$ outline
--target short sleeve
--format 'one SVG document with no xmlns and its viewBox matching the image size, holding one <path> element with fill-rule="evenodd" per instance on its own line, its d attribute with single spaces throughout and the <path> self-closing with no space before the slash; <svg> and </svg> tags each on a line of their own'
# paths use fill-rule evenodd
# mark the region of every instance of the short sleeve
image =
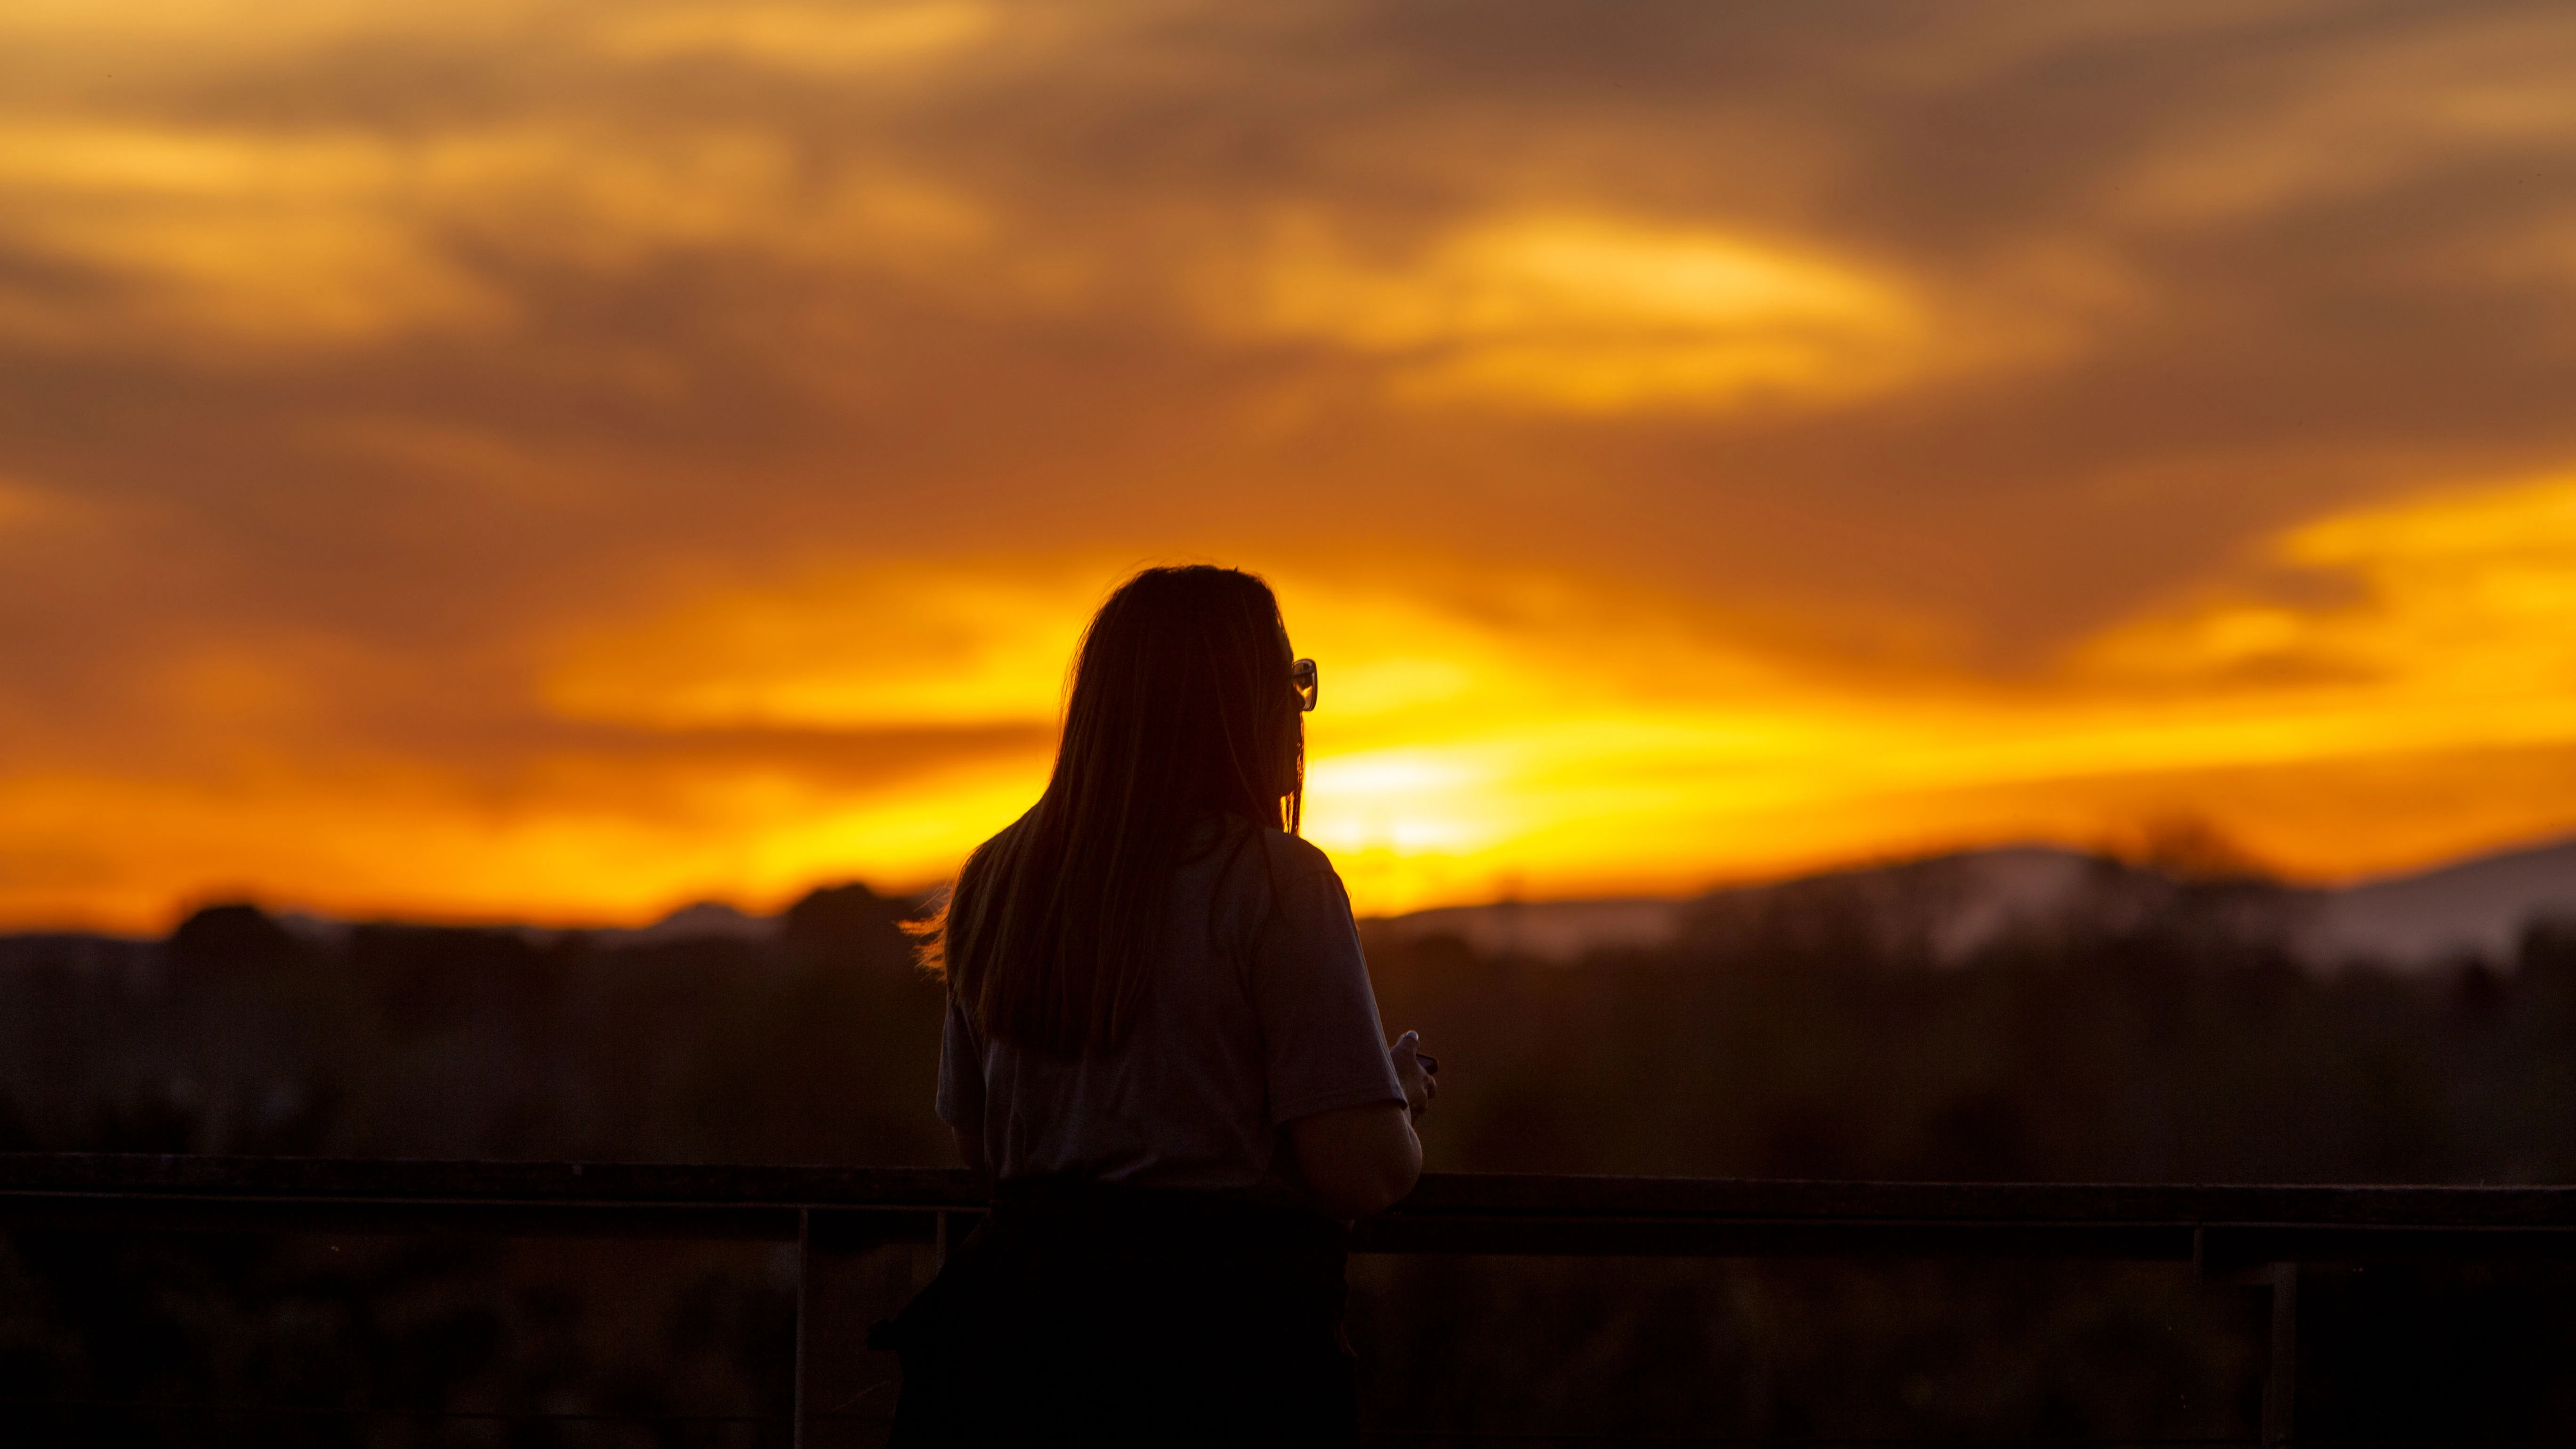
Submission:
<svg viewBox="0 0 2576 1449">
<path fill-rule="evenodd" d="M 1274 905 L 1254 951 L 1249 983 L 1263 1039 L 1270 1119 L 1275 1125 L 1338 1108 L 1406 1100 L 1391 1063 L 1347 896 L 1337 876 L 1326 866 L 1280 882 Z"/>
<path fill-rule="evenodd" d="M 985 1102 L 982 1055 L 967 1011 L 953 991 L 948 993 L 935 1110 L 942 1121 L 956 1130 L 980 1134 L 983 1126 Z"/>
</svg>

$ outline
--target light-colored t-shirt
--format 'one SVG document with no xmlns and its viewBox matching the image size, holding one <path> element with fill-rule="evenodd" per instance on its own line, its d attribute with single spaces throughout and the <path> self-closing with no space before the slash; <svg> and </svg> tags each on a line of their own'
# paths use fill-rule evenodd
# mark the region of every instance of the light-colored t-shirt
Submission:
<svg viewBox="0 0 2576 1449">
<path fill-rule="evenodd" d="M 1405 1101 L 1388 1054 L 1346 893 L 1324 853 L 1301 839 L 1230 816 L 1201 833 L 1207 844 L 1179 868 L 1170 895 L 1170 914 L 1143 1014 L 1119 1049 L 1064 1058 L 984 1039 L 952 993 L 945 1026 L 937 1112 L 952 1128 L 979 1135 L 997 1179 L 1058 1172 L 1141 1186 L 1240 1193 L 1283 1202 L 1304 1202 L 1283 1127 L 1298 1118 L 1338 1108 Z"/>
</svg>

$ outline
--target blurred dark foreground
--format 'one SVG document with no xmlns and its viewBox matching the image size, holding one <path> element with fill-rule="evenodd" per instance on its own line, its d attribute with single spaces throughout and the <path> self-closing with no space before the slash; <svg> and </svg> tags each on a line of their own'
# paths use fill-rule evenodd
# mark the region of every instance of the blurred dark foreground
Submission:
<svg viewBox="0 0 2576 1449">
<path fill-rule="evenodd" d="M 1791 893 L 1704 914 L 1674 947 L 1559 965 L 1479 955 L 1453 939 L 1372 939 L 1371 962 L 1390 1029 L 1419 1028 L 1445 1065 L 1428 1147 L 1438 1169 L 1945 1180 L 2539 1183 L 2576 1181 L 2576 928 L 2534 927 L 2516 957 L 2412 977 L 2302 971 L 2246 905 L 2258 882 L 2169 886 L 2158 909 L 2003 940 L 1954 965 L 1841 900 Z M 895 925 L 914 907 L 853 886 L 815 893 L 766 936 L 663 941 L 378 925 L 294 932 L 246 906 L 202 911 L 162 944 L 35 936 L 0 941 L 0 1148 L 607 1160 L 941 1163 L 948 1148 L 929 1107 L 940 1003 Z M 19 1233 L 0 1248 L 0 1443 L 782 1446 L 793 1356 L 793 1263 L 767 1245 Z M 1372 1425 L 1391 1443 L 1942 1439 L 2209 1443 L 2250 1437 L 2264 1359 L 2264 1299 L 2163 1264 L 1358 1258 L 1351 1318 Z M 2554 1443 L 2576 1438 L 2576 1272 L 2527 1266 L 2389 1268 L 2316 1276 L 2303 1291 L 2301 1442 Z"/>
</svg>

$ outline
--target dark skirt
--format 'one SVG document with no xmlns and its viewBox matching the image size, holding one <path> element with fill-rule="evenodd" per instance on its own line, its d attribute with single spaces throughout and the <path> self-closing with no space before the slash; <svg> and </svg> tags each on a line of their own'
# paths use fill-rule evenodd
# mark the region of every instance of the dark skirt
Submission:
<svg viewBox="0 0 2576 1449">
<path fill-rule="evenodd" d="M 937 1277 L 874 1340 L 901 1355 L 903 1382 L 891 1444 L 898 1446 L 1129 1444 L 1353 1445 L 1358 1440 L 1354 1364 L 1342 1331 L 1348 1230 L 1318 1214 L 1196 1193 L 1126 1188 L 1060 1178 L 1003 1183 L 988 1219 L 952 1251 Z"/>
</svg>

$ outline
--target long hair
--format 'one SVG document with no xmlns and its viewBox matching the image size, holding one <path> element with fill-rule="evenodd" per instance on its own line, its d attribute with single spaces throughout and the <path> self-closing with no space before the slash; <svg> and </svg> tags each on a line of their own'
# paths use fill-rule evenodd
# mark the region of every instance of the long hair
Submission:
<svg viewBox="0 0 2576 1449">
<path fill-rule="evenodd" d="M 1219 812 L 1296 832 L 1302 809 L 1303 738 L 1287 638 L 1275 597 L 1259 576 L 1231 569 L 1193 566 L 1144 570 L 1118 588 L 1095 615 L 1081 640 L 1054 771 L 1037 804 L 970 855 L 941 914 L 922 928 L 924 962 L 940 971 L 987 1036 L 1034 1050 L 1070 1055 L 1119 1045 L 1141 1010 L 1168 908 L 1169 885 L 1196 828 Z"/>
</svg>

